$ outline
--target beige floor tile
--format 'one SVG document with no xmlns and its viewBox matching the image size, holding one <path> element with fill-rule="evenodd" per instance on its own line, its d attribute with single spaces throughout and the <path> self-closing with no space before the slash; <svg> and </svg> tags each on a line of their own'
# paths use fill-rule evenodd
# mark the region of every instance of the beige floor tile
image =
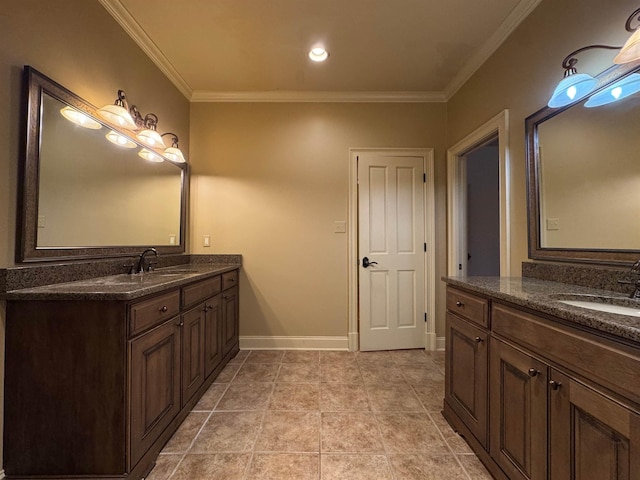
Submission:
<svg viewBox="0 0 640 480">
<path fill-rule="evenodd" d="M 286 351 L 282 360 L 282 363 L 305 363 L 318 364 L 320 360 L 320 351 L 313 351 L 297 350 L 295 351 Z"/>
<path fill-rule="evenodd" d="M 379 384 L 375 385 L 367 385 L 366 389 L 371 407 L 373 411 L 382 412 L 424 412 L 425 410 L 409 385 L 399 384 L 390 384 L 382 385 Z"/>
<path fill-rule="evenodd" d="M 197 437 L 189 453 L 241 453 L 251 451 L 259 432 L 263 416 L 263 412 L 213 412 Z"/>
<path fill-rule="evenodd" d="M 320 362 L 324 364 L 335 363 L 348 363 L 356 361 L 356 353 L 347 351 L 320 351 Z"/>
<path fill-rule="evenodd" d="M 385 455 L 342 454 L 323 454 L 321 458 L 321 480 L 393 480 L 389 464 Z"/>
<path fill-rule="evenodd" d="M 225 367 L 214 381 L 214 383 L 230 383 L 240 368 L 240 364 L 229 364 L 225 366 Z"/>
<path fill-rule="evenodd" d="M 433 455 L 427 454 L 415 455 L 391 455 L 389 456 L 396 480 L 468 480 L 464 471 L 460 466 L 453 455 Z"/>
<path fill-rule="evenodd" d="M 210 412 L 191 412 L 186 418 L 162 450 L 163 453 L 182 453 L 186 452 L 210 414 Z"/>
<path fill-rule="evenodd" d="M 322 413 L 321 436 L 321 444 L 322 452 L 327 452 L 338 453 L 336 452 L 355 453 L 363 452 L 370 453 L 383 453 L 384 449 L 377 422 L 374 416 L 370 413 L 361 413 L 351 412 L 349 413 Z"/>
<path fill-rule="evenodd" d="M 413 385 L 420 385 L 429 382 L 440 382 L 444 383 L 444 376 L 440 370 L 433 365 L 407 365 L 402 367 L 402 373 L 408 382 Z"/>
<path fill-rule="evenodd" d="M 388 453 L 417 453 L 428 452 L 434 454 L 447 454 L 451 453 L 440 433 L 431 420 L 427 413 L 380 413 L 375 415 L 379 423 L 383 441 Z"/>
<path fill-rule="evenodd" d="M 317 480 L 319 477 L 319 454 L 254 454 L 254 455 L 245 480 Z"/>
<path fill-rule="evenodd" d="M 349 384 L 359 384 L 363 383 L 362 376 L 358 367 L 357 364 L 341 363 L 337 363 L 333 364 L 321 364 L 320 369 L 320 382 Z"/>
<path fill-rule="evenodd" d="M 234 383 L 230 384 L 226 392 L 216 407 L 216 411 L 227 410 L 265 410 L 269 402 L 273 389 L 274 384 L 270 383 Z"/>
<path fill-rule="evenodd" d="M 420 384 L 412 384 L 413 388 L 418 398 L 428 412 L 429 411 L 437 412 L 442 411 L 444 399 L 444 382 L 437 380 L 436 381 L 428 380 Z"/>
<path fill-rule="evenodd" d="M 319 452 L 320 424 L 320 412 L 296 412 L 268 411 L 265 417 L 255 445 L 255 451 L 266 452 Z"/>
<path fill-rule="evenodd" d="M 184 454 L 160 454 L 156 460 L 156 464 L 145 480 L 167 480 L 174 470 L 182 458 Z"/>
<path fill-rule="evenodd" d="M 283 351 L 264 350 L 265 351 L 251 351 L 247 357 L 244 363 L 256 363 L 260 364 L 275 363 L 280 363 L 283 357 L 284 353 Z"/>
<path fill-rule="evenodd" d="M 399 365 L 433 364 L 433 361 L 430 356 L 427 355 L 423 349 L 413 349 L 411 350 L 402 350 L 390 351 L 389 354 L 394 364 Z"/>
<path fill-rule="evenodd" d="M 279 373 L 277 379 L 278 382 L 296 383 L 315 383 L 320 382 L 319 365 L 315 364 L 295 363 L 288 364 L 284 363 L 280 367 Z"/>
<path fill-rule="evenodd" d="M 467 443 L 464 438 L 454 431 L 440 412 L 430 412 L 430 416 L 444 437 L 446 442 L 454 453 L 459 454 L 464 454 L 473 453 L 470 446 Z"/>
<path fill-rule="evenodd" d="M 274 382 L 277 376 L 279 365 L 277 364 L 261 364 L 245 363 L 240 368 L 233 381 L 235 383 L 244 383 L 267 382 Z"/>
<path fill-rule="evenodd" d="M 283 383 L 276 383 L 274 391 L 268 406 L 269 410 L 292 410 L 319 411 L 319 384 Z"/>
<path fill-rule="evenodd" d="M 321 411 L 330 412 L 353 411 L 359 412 L 371 410 L 366 391 L 363 385 L 353 384 L 342 384 L 324 383 L 320 385 L 320 407 Z"/>
<path fill-rule="evenodd" d="M 471 454 L 472 455 L 457 455 L 464 468 L 471 479 L 472 480 L 492 480 L 493 478 L 491 475 L 480 461 L 475 455 Z"/>
<path fill-rule="evenodd" d="M 215 407 L 218 402 L 225 392 L 228 387 L 228 384 L 223 384 L 213 383 L 201 398 L 196 405 L 193 410 L 198 411 L 212 411 Z"/>
<path fill-rule="evenodd" d="M 244 454 L 187 454 L 170 480 L 242 480 L 251 457 L 250 453 Z"/>
<path fill-rule="evenodd" d="M 393 365 L 394 363 L 388 351 L 380 351 L 364 352 L 360 351 L 356 353 L 356 358 L 357 362 L 361 365 L 365 364 L 388 365 Z"/>
<path fill-rule="evenodd" d="M 402 369 L 394 365 L 388 365 L 384 364 L 380 365 L 372 364 L 360 364 L 360 370 L 365 384 L 406 384 L 407 382 L 402 372 L 404 368 Z"/>
<path fill-rule="evenodd" d="M 229 364 L 243 364 L 250 352 L 249 350 L 242 350 L 237 353 L 235 357 L 229 360 Z"/>
</svg>

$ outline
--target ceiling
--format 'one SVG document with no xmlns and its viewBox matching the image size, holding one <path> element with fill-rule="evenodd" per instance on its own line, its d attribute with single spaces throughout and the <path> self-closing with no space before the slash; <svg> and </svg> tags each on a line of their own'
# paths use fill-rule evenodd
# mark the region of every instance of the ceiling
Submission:
<svg viewBox="0 0 640 480">
<path fill-rule="evenodd" d="M 442 102 L 451 97 L 541 0 L 163 0 L 98 0 L 190 101 L 393 101 Z M 306 54 L 311 48 L 322 44 L 330 53 L 329 60 L 320 64 L 310 61 Z"/>
</svg>

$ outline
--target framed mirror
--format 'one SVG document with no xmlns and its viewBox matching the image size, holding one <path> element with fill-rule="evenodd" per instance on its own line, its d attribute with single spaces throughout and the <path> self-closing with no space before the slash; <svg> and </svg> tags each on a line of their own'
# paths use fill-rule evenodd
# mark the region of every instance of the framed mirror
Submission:
<svg viewBox="0 0 640 480">
<path fill-rule="evenodd" d="M 27 262 L 122 256 L 139 253 L 145 247 L 154 246 L 161 253 L 183 253 L 185 249 L 185 218 L 187 195 L 188 172 L 186 163 L 174 163 L 158 156 L 155 163 L 141 158 L 138 154 L 144 146 L 129 131 L 109 125 L 97 115 L 95 107 L 27 65 L 25 69 L 25 139 L 20 181 L 16 258 L 18 262 Z M 82 126 L 68 118 L 81 115 Z M 112 143 L 115 135 L 119 141 Z"/>
<path fill-rule="evenodd" d="M 593 108 L 585 108 L 586 99 L 563 108 L 554 109 L 545 107 L 526 119 L 529 255 L 530 259 L 596 263 L 613 265 L 632 263 L 640 258 L 640 134 L 640 93 L 619 101 Z M 614 66 L 599 75 L 595 92 L 638 70 L 639 64 Z"/>
</svg>

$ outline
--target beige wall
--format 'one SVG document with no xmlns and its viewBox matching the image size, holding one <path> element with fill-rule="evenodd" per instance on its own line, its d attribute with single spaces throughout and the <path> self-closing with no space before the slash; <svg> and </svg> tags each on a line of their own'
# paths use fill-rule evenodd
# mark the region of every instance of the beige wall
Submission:
<svg viewBox="0 0 640 480">
<path fill-rule="evenodd" d="M 181 138 L 180 147 L 188 153 L 189 103 L 162 74 L 96 0 L 3 0 L 0 12 L 0 105 L 0 170 L 0 268 L 14 265 L 16 203 L 20 144 L 20 120 L 22 73 L 23 66 L 27 63 L 96 106 L 114 102 L 118 88 L 124 89 L 130 97 L 145 112 L 152 111 L 160 117 L 159 131 L 174 131 Z M 0 307 L 0 357 L 4 359 L 4 303 Z M 0 389 L 3 383 L 4 362 L 0 359 Z"/>
<path fill-rule="evenodd" d="M 241 335 L 258 336 L 346 336 L 348 328 L 347 283 L 347 235 L 333 233 L 334 221 L 347 221 L 349 156 L 349 147 L 435 147 L 438 221 L 438 252 L 444 252 L 445 231 L 444 156 L 445 104 L 217 104 L 192 104 L 191 129 L 192 202 L 191 251 L 196 252 L 242 253 L 244 262 L 241 298 Z M 211 234 L 213 248 L 202 248 L 202 235 Z M 438 254 L 438 276 L 444 272 L 445 256 Z"/>
<path fill-rule="evenodd" d="M 629 37 L 624 28 L 624 23 L 628 15 L 637 8 L 637 2 L 630 0 L 617 0 L 613 3 L 600 0 L 543 0 L 540 4 L 497 51 L 447 104 L 447 145 L 452 145 L 504 109 L 509 109 L 511 172 L 511 271 L 517 275 L 521 270 L 521 262 L 527 259 L 527 230 L 524 119 L 545 105 L 563 73 L 561 66 L 562 59 L 572 51 L 584 46 L 597 43 L 620 45 Z M 594 75 L 611 65 L 612 53 L 601 54 L 597 51 L 588 51 L 579 56 L 578 70 Z"/>
</svg>

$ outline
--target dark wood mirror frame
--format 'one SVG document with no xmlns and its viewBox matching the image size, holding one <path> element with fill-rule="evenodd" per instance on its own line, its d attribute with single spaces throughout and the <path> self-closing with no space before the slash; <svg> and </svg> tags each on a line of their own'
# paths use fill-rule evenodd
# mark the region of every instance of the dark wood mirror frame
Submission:
<svg viewBox="0 0 640 480">
<path fill-rule="evenodd" d="M 25 66 L 23 86 L 23 138 L 19 176 L 16 241 L 16 262 L 21 263 L 61 261 L 138 255 L 145 247 L 156 246 L 158 253 L 169 254 L 185 253 L 185 243 L 186 208 L 188 196 L 188 164 L 174 164 L 181 170 L 180 242 L 176 245 L 139 245 L 87 247 L 69 247 L 37 248 L 39 169 L 39 145 L 42 95 L 44 93 L 93 117 L 98 118 L 95 107 L 59 84 L 29 66 Z M 130 138 L 130 133 L 108 124 L 108 127 Z"/>
<path fill-rule="evenodd" d="M 608 265 L 630 265 L 640 258 L 640 248 L 636 250 L 547 248 L 541 246 L 540 201 L 540 177 L 538 151 L 538 125 L 575 106 L 581 106 L 584 100 L 561 108 L 545 107 L 525 119 L 526 145 L 528 238 L 529 258 L 536 260 L 589 263 Z M 639 69 L 640 63 L 634 63 L 611 67 L 596 77 L 598 83 L 594 92 Z"/>
</svg>

